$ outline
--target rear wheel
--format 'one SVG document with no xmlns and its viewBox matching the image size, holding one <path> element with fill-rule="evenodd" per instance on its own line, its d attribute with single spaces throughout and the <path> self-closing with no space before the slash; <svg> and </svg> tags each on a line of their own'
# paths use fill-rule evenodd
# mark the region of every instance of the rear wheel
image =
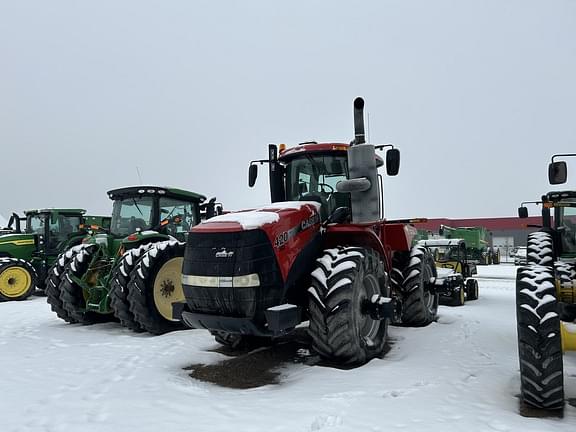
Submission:
<svg viewBox="0 0 576 432">
<path fill-rule="evenodd" d="M 66 268 L 70 262 L 80 250 L 84 249 L 88 245 L 78 245 L 67 250 L 60 255 L 48 271 L 46 282 L 46 289 L 47 301 L 50 305 L 52 311 L 56 313 L 58 317 L 69 323 L 76 323 L 77 321 L 73 319 L 65 309 L 64 309 L 62 301 L 60 298 L 61 294 L 60 288 L 60 284 Z"/>
<path fill-rule="evenodd" d="M 516 281 L 516 303 L 518 342 L 521 382 L 521 397 L 524 402 L 536 408 L 549 409 L 562 409 L 564 401 L 562 345 L 560 326 L 560 321 L 557 311 L 557 304 L 555 282 L 553 268 L 547 266 L 529 265 L 518 269 Z"/>
<path fill-rule="evenodd" d="M 134 321 L 144 330 L 157 335 L 186 328 L 178 318 L 173 316 L 172 304 L 185 301 L 181 281 L 181 273 L 185 244 L 175 241 L 167 241 L 159 243 L 155 243 L 141 258 L 132 272 L 128 286 L 128 301 L 130 305 L 130 311 L 134 316 Z"/>
<path fill-rule="evenodd" d="M 86 300 L 84 290 L 71 276 L 80 279 L 88 272 L 93 259 L 98 251 L 98 245 L 87 245 L 76 254 L 67 267 L 59 287 L 61 292 L 60 298 L 62 301 L 63 307 L 72 319 L 79 323 L 86 325 L 104 321 L 110 318 L 109 316 L 86 310 Z M 99 277 L 97 272 L 89 276 L 95 280 Z"/>
<path fill-rule="evenodd" d="M 468 279 L 466 282 L 466 300 L 469 301 L 477 300 L 479 296 L 479 292 L 478 283 L 476 279 Z"/>
<path fill-rule="evenodd" d="M 432 255 L 429 250 L 421 246 L 414 246 L 411 250 L 409 263 L 404 272 L 404 282 L 403 287 L 404 305 L 402 317 L 403 324 L 413 326 L 425 326 L 433 322 L 436 318 L 438 308 L 439 298 L 438 294 L 434 294 L 431 289 L 430 282 L 432 278 L 436 276 L 436 270 L 434 261 Z"/>
<path fill-rule="evenodd" d="M 531 233 L 528 235 L 527 246 L 527 257 L 526 259 L 528 264 L 532 264 L 548 266 L 552 266 L 554 262 L 554 250 L 552 237 L 550 233 L 540 231 Z"/>
<path fill-rule="evenodd" d="M 325 250 L 323 256 L 317 260 L 317 268 L 311 273 L 312 285 L 308 290 L 309 296 L 309 333 L 312 339 L 312 346 L 315 351 L 327 360 L 343 364 L 362 364 L 377 356 L 381 355 L 387 339 L 387 319 L 379 320 L 372 319 L 365 309 L 367 303 L 375 296 L 389 296 L 389 282 L 383 261 L 374 250 L 354 247 L 341 247 Z"/>
<path fill-rule="evenodd" d="M 144 331 L 140 325 L 134 320 L 134 315 L 130 310 L 130 305 L 128 301 L 128 284 L 130 280 L 130 274 L 135 267 L 137 262 L 144 253 L 152 247 L 153 243 L 148 243 L 127 251 L 113 270 L 110 288 L 110 304 L 115 316 L 123 326 L 137 332 Z"/>
<path fill-rule="evenodd" d="M 33 292 L 35 288 L 37 277 L 34 268 L 25 260 L 14 258 L 0 258 L 0 301 L 19 301 L 28 298 Z"/>
</svg>

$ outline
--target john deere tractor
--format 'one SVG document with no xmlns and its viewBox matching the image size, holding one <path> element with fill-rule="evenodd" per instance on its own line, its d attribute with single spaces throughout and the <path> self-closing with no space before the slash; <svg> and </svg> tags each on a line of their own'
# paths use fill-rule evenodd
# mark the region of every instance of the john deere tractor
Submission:
<svg viewBox="0 0 576 432">
<path fill-rule="evenodd" d="M 25 212 L 25 217 L 21 218 L 15 212 L 11 217 L 8 225 L 0 237 L 0 300 L 22 300 L 30 296 L 36 287 L 43 290 L 48 267 L 54 262 L 59 253 L 72 246 L 79 244 L 86 233 L 86 224 L 89 217 L 90 224 L 106 225 L 111 219 L 97 216 L 86 216 L 83 209 L 61 209 L 30 210 Z M 23 230 L 21 224 L 25 224 Z"/>
<path fill-rule="evenodd" d="M 517 270 L 516 285 L 517 327 L 521 382 L 521 397 L 525 406 L 534 408 L 550 410 L 561 410 L 564 405 L 563 352 L 569 350 L 576 350 L 576 334 L 569 328 L 576 319 L 576 191 L 554 191 L 542 196 L 542 227 L 539 232 L 529 233 L 527 243 L 527 264 Z M 549 180 L 552 185 L 566 183 L 567 169 L 566 161 L 555 161 L 558 157 L 576 156 L 576 154 L 553 155 L 549 168 Z M 526 207 L 519 207 L 519 217 L 525 218 L 529 215 Z"/>
<path fill-rule="evenodd" d="M 466 243 L 463 239 L 438 239 L 420 240 L 417 244 L 429 248 L 433 253 L 438 275 L 437 284 L 444 287 L 440 296 L 440 304 L 452 306 L 462 306 L 467 301 L 477 300 L 479 295 L 478 282 L 473 277 L 477 272 L 476 262 L 468 259 L 469 254 Z"/>
<path fill-rule="evenodd" d="M 111 190 L 107 195 L 114 202 L 110 230 L 95 230 L 78 246 L 71 248 L 61 255 L 50 271 L 47 280 L 48 301 L 56 314 L 66 322 L 88 324 L 116 317 L 124 325 L 136 331 L 147 330 L 154 333 L 161 333 L 182 327 L 180 322 L 171 315 L 173 302 L 183 299 L 179 275 L 181 258 L 173 260 L 164 251 L 174 249 L 183 251 L 185 239 L 190 228 L 200 222 L 203 213 L 213 211 L 214 201 L 204 204 L 205 197 L 194 192 L 173 188 L 153 186 L 137 186 Z M 128 284 L 138 260 L 152 248 L 151 254 L 146 256 L 143 269 L 139 269 L 139 275 L 152 265 L 159 266 L 159 273 L 151 286 L 136 285 L 133 293 L 129 293 Z M 174 268 L 178 273 L 178 278 L 173 278 Z"/>
<path fill-rule="evenodd" d="M 467 246 L 468 259 L 480 265 L 500 264 L 500 249 L 491 247 L 491 233 L 485 228 L 480 226 L 472 227 L 461 227 L 455 228 L 443 225 L 439 229 L 439 234 L 445 238 L 450 239 L 460 239 L 464 240 Z"/>
<path fill-rule="evenodd" d="M 216 217 L 193 228 L 188 237 L 181 277 L 188 308 L 182 312 L 182 319 L 190 326 L 209 329 L 218 342 L 231 346 L 267 342 L 276 337 L 288 334 L 300 323 L 308 321 L 312 347 L 322 358 L 335 363 L 357 365 L 383 354 L 390 320 L 400 320 L 406 325 L 425 326 L 435 320 L 439 297 L 433 282 L 436 272 L 432 256 L 425 247 L 410 245 L 417 230 L 406 222 L 383 220 L 382 191 L 378 168 L 386 164 L 387 175 L 396 175 L 399 168 L 399 151 L 389 145 L 372 145 L 365 142 L 363 116 L 364 100 L 358 97 L 354 102 L 355 139 L 351 144 L 307 142 L 292 148 L 270 144 L 268 158 L 250 163 L 249 185 L 254 186 L 259 163 L 268 163 L 272 204 L 256 209 L 230 213 Z M 386 163 L 375 151 L 386 150 Z"/>
</svg>

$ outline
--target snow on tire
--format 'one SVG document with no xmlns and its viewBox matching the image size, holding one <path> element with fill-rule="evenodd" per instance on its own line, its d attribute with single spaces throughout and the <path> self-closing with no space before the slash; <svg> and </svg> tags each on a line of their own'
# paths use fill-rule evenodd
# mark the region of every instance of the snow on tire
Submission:
<svg viewBox="0 0 576 432">
<path fill-rule="evenodd" d="M 130 276 L 130 280 L 128 284 L 128 300 L 130 307 L 130 311 L 134 316 L 134 321 L 143 329 L 157 335 L 186 328 L 183 323 L 171 316 L 171 305 L 176 302 L 184 301 L 184 297 L 181 282 L 181 265 L 184 254 L 185 244 L 174 240 L 169 240 L 155 244 L 147 251 L 140 258 Z"/>
<path fill-rule="evenodd" d="M 376 295 L 389 296 L 388 278 L 383 262 L 374 250 L 355 247 L 341 247 L 326 250 L 317 261 L 317 266 L 311 274 L 312 283 L 309 289 L 308 315 L 310 323 L 308 331 L 312 339 L 312 347 L 322 357 L 329 361 L 341 364 L 362 364 L 382 353 L 387 337 L 387 328 L 388 320 L 374 320 L 363 310 L 364 302 L 369 301 Z"/>
<path fill-rule="evenodd" d="M 112 273 L 110 289 L 110 304 L 115 316 L 123 326 L 137 332 L 144 331 L 140 325 L 134 320 L 134 315 L 130 310 L 130 306 L 128 300 L 128 284 L 130 280 L 130 275 L 140 257 L 154 245 L 151 243 L 147 243 L 136 248 L 128 250 L 122 257 L 116 266 Z"/>
<path fill-rule="evenodd" d="M 554 250 L 552 237 L 550 233 L 541 231 L 528 234 L 527 245 L 527 263 L 530 264 L 552 266 L 554 261 Z"/>
<path fill-rule="evenodd" d="M 553 268 L 548 266 L 528 265 L 518 269 L 516 281 L 516 301 L 518 344 L 521 381 L 521 397 L 524 402 L 536 408 L 549 409 L 563 409 L 564 399 L 562 345 L 560 327 L 560 321 L 557 309 L 556 289 Z"/>
<path fill-rule="evenodd" d="M 431 278 L 436 277 L 436 269 L 432 254 L 429 250 L 421 246 L 414 246 L 411 250 L 408 264 L 404 272 L 403 293 L 404 301 L 402 315 L 402 324 L 412 326 L 426 326 L 436 319 L 439 301 L 439 295 L 431 292 L 428 286 Z"/>
<path fill-rule="evenodd" d="M 64 308 L 60 298 L 61 292 L 59 287 L 66 268 L 67 266 L 77 253 L 89 245 L 77 245 L 61 253 L 48 271 L 45 283 L 46 287 L 47 303 L 51 306 L 51 310 L 56 313 L 58 317 L 69 323 L 76 323 L 77 321 L 72 318 Z"/>
<path fill-rule="evenodd" d="M 94 312 L 86 311 L 86 301 L 82 287 L 77 284 L 70 276 L 74 276 L 80 279 L 87 271 L 94 255 L 98 250 L 98 245 L 90 244 L 81 249 L 71 260 L 67 267 L 59 285 L 60 293 L 60 297 L 63 307 L 70 317 L 77 322 L 86 325 L 102 321 L 103 316 Z"/>
<path fill-rule="evenodd" d="M 0 260 L 0 301 L 18 301 L 27 299 L 34 291 L 37 279 L 37 275 L 33 266 L 28 262 L 19 258 L 3 257 Z"/>
</svg>

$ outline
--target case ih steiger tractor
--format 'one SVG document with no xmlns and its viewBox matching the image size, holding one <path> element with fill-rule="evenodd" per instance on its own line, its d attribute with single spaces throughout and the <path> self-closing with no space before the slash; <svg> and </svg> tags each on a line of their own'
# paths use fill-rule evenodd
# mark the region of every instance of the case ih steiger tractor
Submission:
<svg viewBox="0 0 576 432">
<path fill-rule="evenodd" d="M 45 289 L 44 282 L 48 269 L 63 250 L 80 243 L 82 239 L 87 233 L 85 226 L 89 223 L 103 225 L 109 222 L 109 218 L 97 216 L 86 216 L 84 209 L 55 208 L 25 211 L 23 219 L 14 212 L 7 226 L 0 238 L 0 301 L 22 300 L 30 296 L 34 291 L 35 287 L 41 290 Z M 26 223 L 23 230 L 21 226 L 22 222 Z"/>
<path fill-rule="evenodd" d="M 564 403 L 563 361 L 563 351 L 576 350 L 576 335 L 567 327 L 576 320 L 576 191 L 547 192 L 542 198 L 542 227 L 540 231 L 529 234 L 527 244 L 527 264 L 518 269 L 516 283 L 517 327 L 521 382 L 521 395 L 523 406 L 549 410 L 562 410 Z M 551 184 L 562 184 L 566 182 L 567 174 L 566 162 L 554 160 L 559 157 L 576 156 L 576 154 L 553 155 L 549 168 L 549 180 Z M 529 215 L 526 207 L 519 207 L 519 217 L 525 218 Z"/>
<path fill-rule="evenodd" d="M 147 331 L 158 334 L 181 328 L 181 323 L 172 316 L 172 302 L 184 299 L 180 283 L 180 271 L 185 239 L 190 228 L 201 221 L 202 213 L 209 218 L 214 211 L 214 200 L 204 203 L 205 197 L 193 192 L 173 188 L 153 186 L 136 186 L 112 190 L 107 193 L 113 204 L 113 209 L 110 230 L 95 230 L 78 246 L 71 248 L 62 254 L 50 270 L 47 280 L 48 301 L 56 314 L 66 322 L 88 324 L 116 317 L 125 326 L 137 331 Z M 149 285 L 140 282 L 150 270 L 158 271 Z M 144 265 L 133 272 L 140 259 L 144 260 Z"/>
<path fill-rule="evenodd" d="M 209 329 L 219 342 L 233 346 L 245 342 L 273 338 L 288 333 L 304 321 L 308 321 L 313 349 L 327 361 L 343 364 L 360 364 L 382 354 L 387 338 L 387 327 L 391 320 L 401 320 L 405 325 L 424 326 L 435 320 L 439 298 L 432 283 L 436 273 L 431 253 L 421 246 L 410 246 L 417 229 L 406 223 L 383 220 L 382 187 L 377 169 L 385 163 L 375 152 L 391 145 L 374 146 L 365 142 L 362 97 L 354 101 L 355 139 L 350 145 L 308 142 L 290 149 L 269 145 L 269 159 L 251 162 L 249 184 L 253 186 L 257 175 L 257 163 L 269 163 L 271 205 L 259 209 L 225 214 L 194 227 L 188 237 L 182 271 L 182 282 L 188 307 L 181 316 L 190 327 Z M 386 152 L 386 167 L 388 175 L 396 175 L 399 168 L 399 150 L 392 148 Z"/>
</svg>

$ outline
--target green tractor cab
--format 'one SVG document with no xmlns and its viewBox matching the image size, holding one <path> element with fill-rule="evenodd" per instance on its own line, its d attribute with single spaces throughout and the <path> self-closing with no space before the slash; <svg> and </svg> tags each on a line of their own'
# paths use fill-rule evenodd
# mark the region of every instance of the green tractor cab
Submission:
<svg viewBox="0 0 576 432">
<path fill-rule="evenodd" d="M 200 222 L 203 214 L 216 213 L 214 200 L 205 203 L 206 196 L 180 189 L 155 186 L 135 186 L 111 190 L 107 194 L 113 202 L 112 218 L 108 229 L 91 231 L 80 246 L 66 250 L 48 274 L 48 301 L 58 316 L 68 322 L 87 324 L 116 317 L 126 326 L 138 331 L 147 330 L 146 326 L 137 322 L 128 299 L 128 285 L 132 271 L 140 258 L 155 245 L 169 245 L 182 247 L 189 229 Z M 159 316 L 155 316 L 159 321 L 166 320 L 165 331 L 180 328 L 180 321 L 170 314 L 172 303 L 184 300 L 179 279 L 172 278 L 157 288 L 162 295 L 151 295 L 152 306 Z M 169 265 L 178 267 L 178 263 L 173 262 Z M 149 316 L 144 316 L 141 320 L 146 320 Z M 168 271 L 165 277 L 170 278 Z"/>
<path fill-rule="evenodd" d="M 564 406 L 563 351 L 576 351 L 576 335 L 573 324 L 576 320 L 576 190 L 550 192 L 534 203 L 542 204 L 542 224 L 539 231 L 530 233 L 527 240 L 526 264 L 518 269 L 516 280 L 516 302 L 518 343 L 521 383 L 521 399 L 525 413 L 527 409 L 552 410 L 562 410 Z M 576 154 L 553 155 L 549 170 L 549 180 L 551 184 L 563 184 L 566 180 L 566 162 L 553 160 L 562 156 L 576 156 Z M 528 218 L 528 209 L 522 205 L 519 209 L 519 218 Z"/>
<path fill-rule="evenodd" d="M 42 291 L 45 287 L 43 283 L 47 274 L 47 269 L 53 264 L 60 252 L 80 243 L 87 232 L 85 226 L 87 218 L 91 218 L 92 225 L 109 223 L 110 217 L 94 216 L 85 216 L 85 209 L 63 208 L 55 208 L 24 211 L 25 216 L 21 217 L 14 213 L 11 217 L 7 227 L 0 236 L 0 300 L 22 300 L 31 295 L 37 286 Z"/>
<path fill-rule="evenodd" d="M 480 226 L 472 227 L 461 227 L 455 228 L 443 225 L 439 229 L 439 234 L 445 238 L 450 239 L 460 239 L 464 240 L 467 246 L 468 260 L 473 261 L 479 265 L 500 264 L 501 257 L 499 249 L 491 247 L 491 232 L 485 228 Z"/>
</svg>

